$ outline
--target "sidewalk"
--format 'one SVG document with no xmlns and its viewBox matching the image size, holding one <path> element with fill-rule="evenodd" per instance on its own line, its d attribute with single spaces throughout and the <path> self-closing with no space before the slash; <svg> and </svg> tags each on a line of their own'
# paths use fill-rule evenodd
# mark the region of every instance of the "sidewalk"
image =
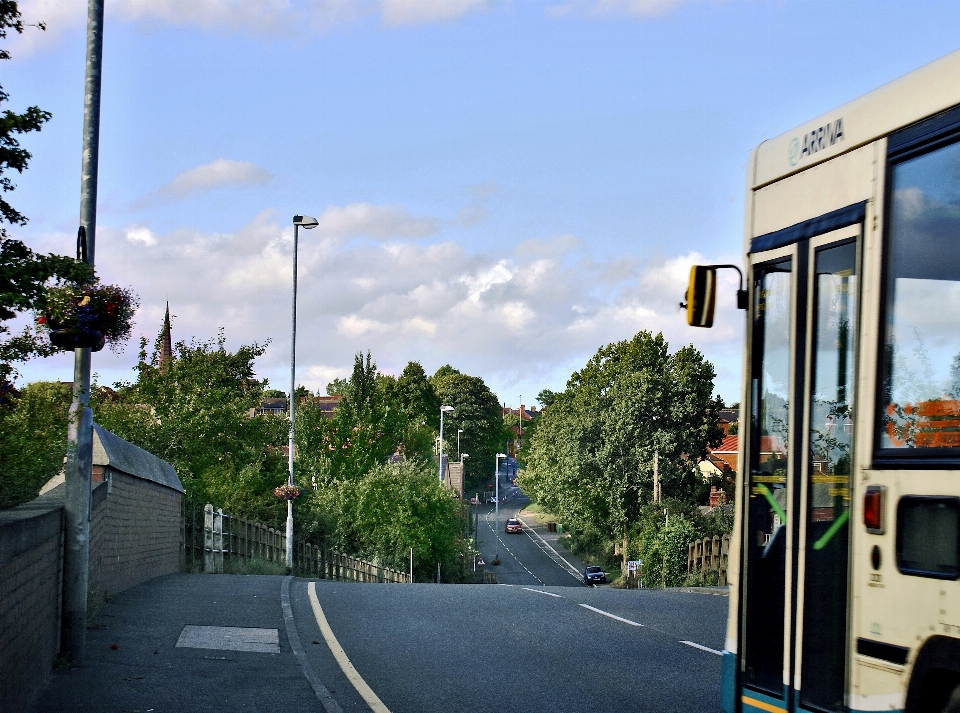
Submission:
<svg viewBox="0 0 960 713">
<path fill-rule="evenodd" d="M 32 713 L 91 711 L 155 713 L 181 711 L 238 713 L 246 711 L 320 711 L 324 710 L 288 642 L 281 602 L 282 576 L 245 576 L 198 574 L 179 574 L 159 578 L 121 593 L 105 604 L 87 633 L 87 659 L 83 667 L 56 672 L 31 706 Z M 222 629 L 184 627 L 231 627 Z"/>
</svg>

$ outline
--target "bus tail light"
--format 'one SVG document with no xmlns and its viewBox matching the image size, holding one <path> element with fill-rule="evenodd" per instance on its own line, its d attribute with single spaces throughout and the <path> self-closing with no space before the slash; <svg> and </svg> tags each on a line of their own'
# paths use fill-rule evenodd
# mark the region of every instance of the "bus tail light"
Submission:
<svg viewBox="0 0 960 713">
<path fill-rule="evenodd" d="M 884 534 L 884 520 L 883 516 L 884 508 L 884 490 L 883 486 L 875 485 L 871 485 L 866 488 L 864 495 L 864 510 L 863 519 L 867 532 L 874 534 Z"/>
</svg>

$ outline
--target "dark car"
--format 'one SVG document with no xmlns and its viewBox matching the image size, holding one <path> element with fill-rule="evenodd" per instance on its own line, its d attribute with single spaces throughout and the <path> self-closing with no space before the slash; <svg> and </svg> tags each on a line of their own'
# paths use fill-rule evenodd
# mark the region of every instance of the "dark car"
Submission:
<svg viewBox="0 0 960 713">
<path fill-rule="evenodd" d="M 506 521 L 505 529 L 506 533 L 522 533 L 522 528 L 521 523 L 516 518 L 511 518 Z"/>
<path fill-rule="evenodd" d="M 584 571 L 584 581 L 587 585 L 607 583 L 606 576 L 604 571 L 598 566 L 587 566 Z"/>
</svg>

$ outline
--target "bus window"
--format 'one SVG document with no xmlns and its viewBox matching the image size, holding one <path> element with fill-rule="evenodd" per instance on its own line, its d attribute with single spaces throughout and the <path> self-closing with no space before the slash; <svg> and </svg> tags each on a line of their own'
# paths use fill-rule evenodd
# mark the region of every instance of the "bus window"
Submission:
<svg viewBox="0 0 960 713">
<path fill-rule="evenodd" d="M 853 434 L 854 336 L 857 304 L 856 244 L 851 242 L 816 251 L 813 308 L 813 361 L 810 413 L 805 576 L 804 580 L 801 703 L 819 710 L 840 712 L 844 710 L 849 535 L 851 452 Z"/>
<path fill-rule="evenodd" d="M 960 144 L 955 143 L 892 165 L 886 290 L 886 316 L 879 444 L 881 449 L 915 449 L 960 448 Z"/>
<path fill-rule="evenodd" d="M 792 296 L 792 260 L 788 259 L 755 268 L 754 287 L 753 362 L 751 366 L 752 400 L 752 441 L 750 462 L 746 609 L 751 612 L 746 621 L 744 655 L 745 683 L 778 696 L 782 695 L 784 634 L 786 538 L 790 508 L 786 495 L 789 412 L 791 323 L 793 313 Z"/>
</svg>

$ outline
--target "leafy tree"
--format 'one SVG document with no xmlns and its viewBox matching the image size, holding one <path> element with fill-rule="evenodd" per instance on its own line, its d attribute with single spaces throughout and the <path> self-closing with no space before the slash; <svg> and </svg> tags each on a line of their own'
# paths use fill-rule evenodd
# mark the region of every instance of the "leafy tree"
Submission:
<svg viewBox="0 0 960 713">
<path fill-rule="evenodd" d="M 704 483 L 695 466 L 697 461 L 722 440 L 717 413 L 723 402 L 712 400 L 714 369 L 691 345 L 670 354 L 664 336 L 642 331 L 629 340 L 603 346 L 581 371 L 573 373 L 564 392 L 557 394 L 550 408 L 544 411 L 531 441 L 528 466 L 520 484 L 570 525 L 595 528 L 610 539 L 628 538 L 631 525 L 639 520 L 643 505 L 652 499 L 654 459 L 657 455 L 663 494 L 691 504 L 703 495 Z"/>
<path fill-rule="evenodd" d="M 396 386 L 395 380 L 380 373 L 369 352 L 365 357 L 360 353 L 356 354 L 352 376 L 340 392 L 341 399 L 332 419 L 327 420 L 319 410 L 304 408 L 299 410 L 297 434 L 298 458 L 318 485 L 334 481 L 354 481 L 362 477 L 376 465 L 381 464 L 403 447 L 407 420 L 402 410 L 395 402 L 393 396 Z"/>
<path fill-rule="evenodd" d="M 8 508 L 34 499 L 43 485 L 61 470 L 66 453 L 68 412 L 72 396 L 68 385 L 55 382 L 38 382 L 24 387 L 18 396 L 13 397 L 10 404 L 0 407 L 0 509 Z"/>
<path fill-rule="evenodd" d="M 446 364 L 436 372 L 430 381 L 442 404 L 453 406 L 455 410 L 445 415 L 445 453 L 455 453 L 457 428 L 462 430 L 460 445 L 461 451 L 469 454 L 469 459 L 465 463 L 465 490 L 472 490 L 492 476 L 496 453 L 502 449 L 507 433 L 503 425 L 502 406 L 480 377 L 465 375 Z M 439 411 L 435 417 L 439 423 Z"/>
<path fill-rule="evenodd" d="M 557 395 L 556 393 L 548 389 L 543 389 L 538 393 L 537 398 L 538 403 L 540 404 L 542 408 L 547 408 L 553 403 Z"/>
<path fill-rule="evenodd" d="M 92 279 L 92 268 L 68 257 L 37 254 L 20 241 L 10 238 L 2 222 L 21 226 L 27 224 L 27 218 L 9 203 L 3 196 L 16 188 L 7 174 L 11 169 L 23 174 L 32 155 L 20 145 L 17 136 L 39 130 L 53 116 L 35 105 L 18 114 L 6 108 L 0 116 L 0 217 L 0 385 L 13 373 L 12 364 L 36 356 L 47 356 L 55 350 L 29 326 L 13 337 L 9 326 L 2 324 L 20 313 L 35 309 L 50 279 L 80 282 Z M 23 28 L 17 1 L 13 0 L 0 0 L 0 39 L 5 39 L 10 29 L 22 34 Z M 9 100 L 9 96 L 0 86 L 0 105 Z M 9 51 L 0 47 L 0 60 L 10 59 Z"/>
<path fill-rule="evenodd" d="M 424 462 L 405 461 L 397 463 L 378 464 L 358 480 L 339 483 L 337 487 L 326 488 L 312 496 L 316 508 L 335 513 L 337 523 L 335 541 L 344 550 L 398 569 L 407 570 L 410 552 L 413 547 L 415 577 L 422 580 L 433 581 L 438 562 L 447 581 L 457 581 L 461 572 L 460 557 L 465 551 L 462 536 L 464 522 L 459 505 L 447 489 L 439 484 L 432 466 Z"/>
<path fill-rule="evenodd" d="M 327 396 L 341 395 L 345 393 L 349 385 L 349 380 L 342 378 L 335 378 L 327 384 L 326 390 Z"/>
<path fill-rule="evenodd" d="M 94 388 L 92 398 L 98 424 L 174 465 L 190 500 L 199 504 L 212 501 L 232 513 L 275 523 L 285 517 L 283 504 L 277 502 L 271 491 L 286 478 L 286 460 L 281 449 L 289 433 L 286 418 L 269 415 L 253 415 L 260 403 L 265 383 L 256 379 L 252 362 L 267 348 L 255 343 L 227 352 L 222 330 L 216 340 L 179 342 L 174 347 L 174 359 L 161 364 L 158 342 L 148 360 L 145 340 L 141 342 L 136 382 L 116 385 L 116 396 Z"/>
</svg>

